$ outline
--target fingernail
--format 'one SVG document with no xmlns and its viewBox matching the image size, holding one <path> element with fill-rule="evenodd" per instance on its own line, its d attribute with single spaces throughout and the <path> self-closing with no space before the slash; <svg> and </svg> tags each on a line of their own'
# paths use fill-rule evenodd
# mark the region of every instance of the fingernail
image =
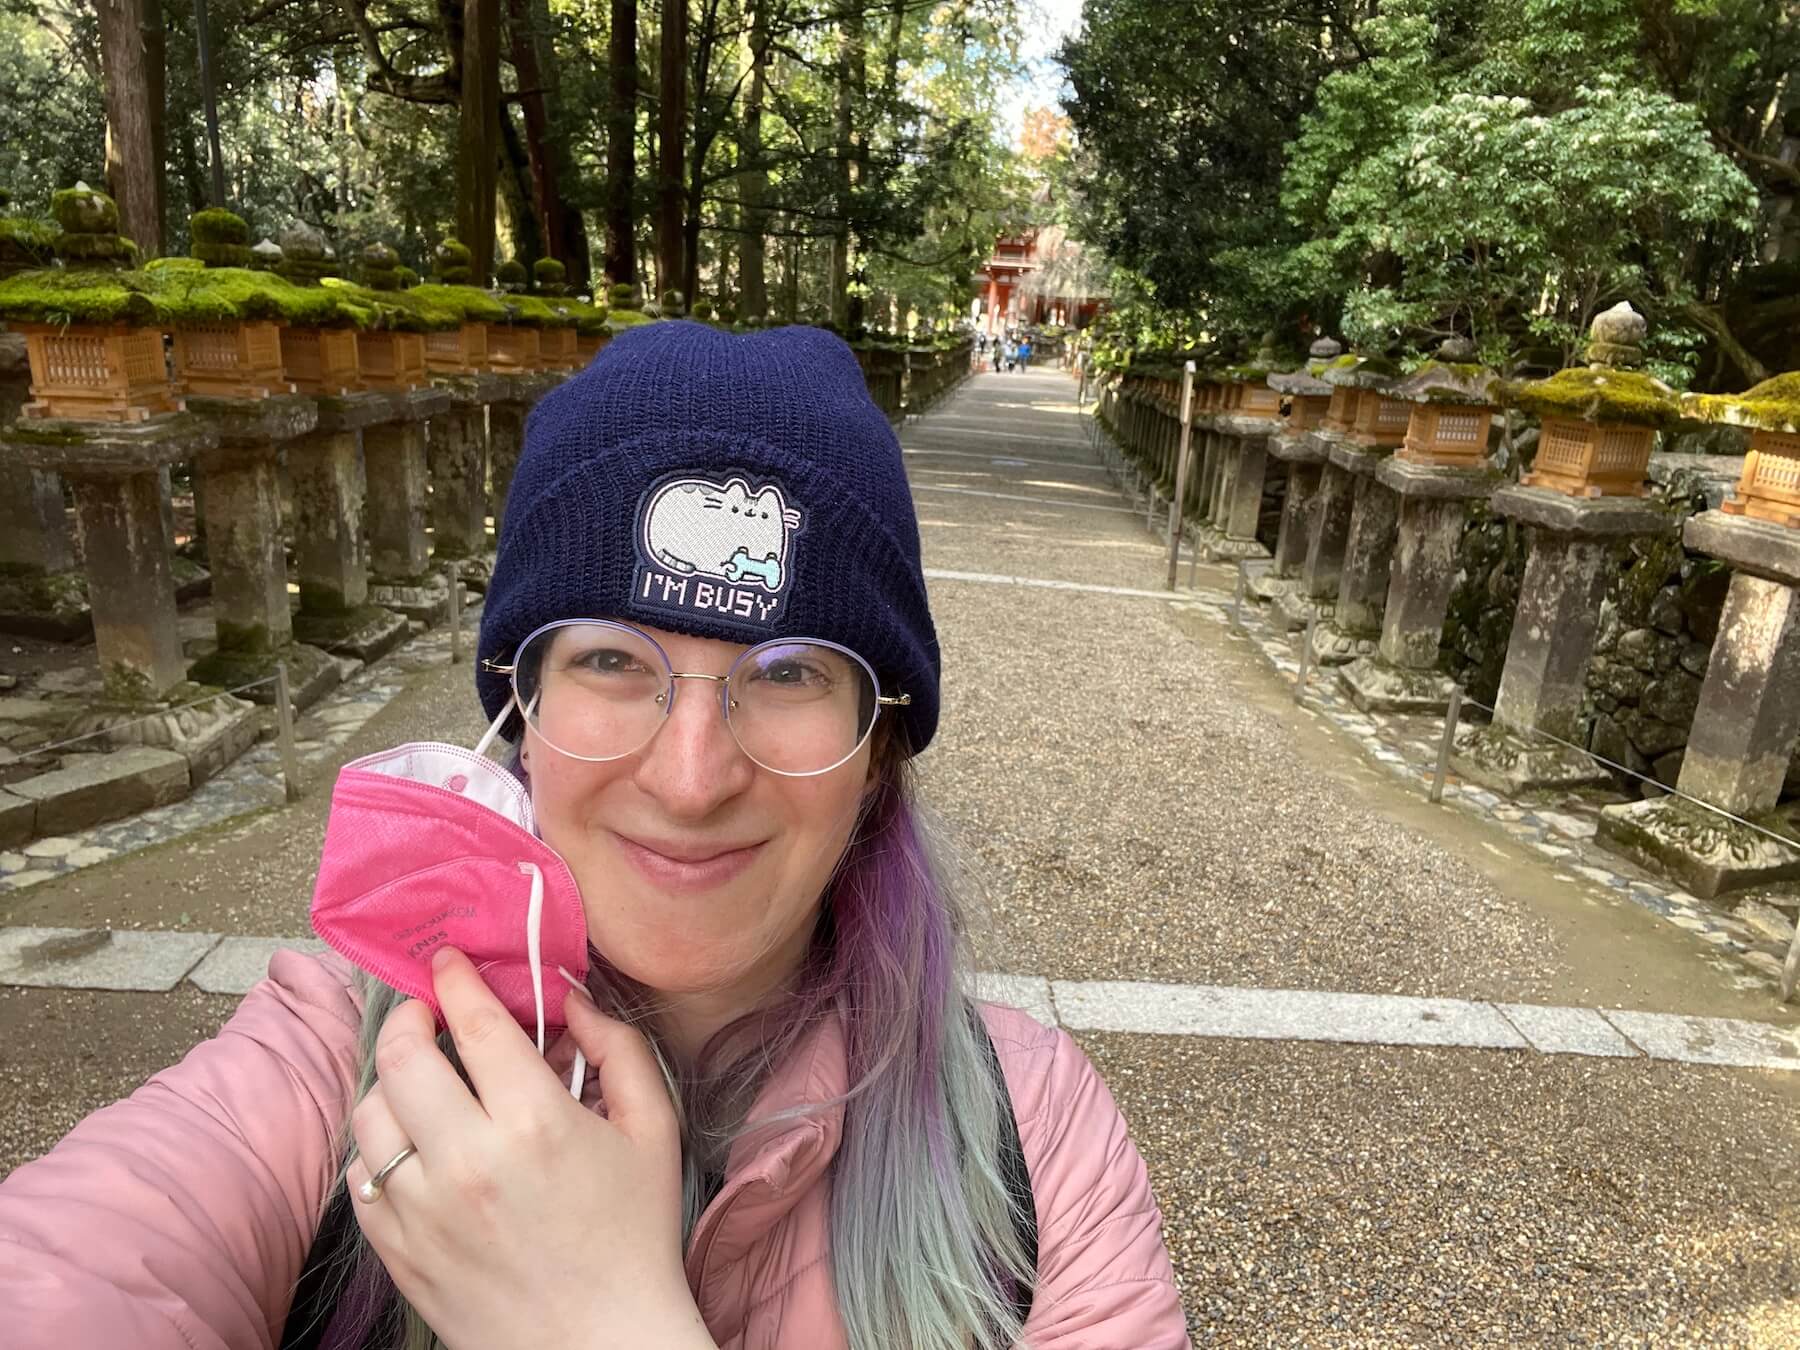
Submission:
<svg viewBox="0 0 1800 1350">
<path fill-rule="evenodd" d="M 591 1005 L 594 1004 L 593 996 L 584 983 L 570 972 L 558 964 L 555 968 L 558 974 L 581 996 Z"/>
<path fill-rule="evenodd" d="M 441 946 L 433 954 L 431 962 L 433 970 L 441 970 L 450 960 L 455 949 L 449 946 Z"/>
</svg>

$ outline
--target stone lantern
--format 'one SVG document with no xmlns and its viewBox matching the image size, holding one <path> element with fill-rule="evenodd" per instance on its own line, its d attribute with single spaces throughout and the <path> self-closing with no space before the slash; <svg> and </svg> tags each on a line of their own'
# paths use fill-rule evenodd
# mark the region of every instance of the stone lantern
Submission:
<svg viewBox="0 0 1800 1350">
<path fill-rule="evenodd" d="M 402 304 L 398 256 L 390 246 L 373 242 L 362 253 L 362 276 L 364 288 L 391 304 L 378 306 L 385 317 L 379 324 L 357 331 L 358 382 L 361 389 L 382 392 L 416 390 L 429 382 L 425 358 L 425 331 L 449 326 L 425 318 L 417 307 Z"/>
<path fill-rule="evenodd" d="M 280 319 L 269 313 L 257 315 L 220 313 L 202 318 L 183 318 L 171 325 L 177 382 L 186 394 L 225 398 L 254 399 L 296 392 L 284 375 Z M 219 273 L 208 289 L 220 294 L 227 308 L 230 273 L 248 269 L 252 260 L 247 222 L 228 210 L 213 208 L 196 213 L 190 218 L 191 254 L 204 268 Z"/>
<path fill-rule="evenodd" d="M 455 300 L 463 321 L 456 327 L 433 330 L 425 335 L 426 363 L 430 375 L 474 377 L 488 372 L 488 325 L 505 321 L 505 308 L 471 283 L 470 249 L 455 239 L 445 239 L 433 252 L 433 295 Z M 447 288 L 455 288 L 453 298 Z"/>
<path fill-rule="evenodd" d="M 1298 592 L 1279 602 L 1285 623 L 1297 628 L 1316 615 L 1321 621 L 1315 635 L 1315 657 L 1323 665 L 1338 665 L 1375 652 L 1383 620 L 1397 533 L 1399 501 L 1392 489 L 1377 479 L 1377 472 L 1402 439 L 1409 405 L 1391 396 L 1389 388 L 1399 372 L 1384 358 L 1342 351 L 1328 339 L 1319 354 L 1316 374 L 1333 392 L 1320 425 L 1309 434 L 1312 446 L 1325 456 L 1319 491 L 1319 503 Z"/>
<path fill-rule="evenodd" d="M 52 209 L 61 230 L 53 245 L 67 272 L 26 272 L 15 277 L 9 291 L 23 301 L 27 290 L 42 290 L 37 321 L 18 319 L 11 325 L 27 338 L 33 399 L 23 410 L 27 417 L 135 423 L 182 407 L 169 382 L 163 356 L 161 316 L 150 299 L 134 302 L 129 297 L 145 288 L 123 276 L 106 286 L 106 274 L 121 273 L 135 258 L 134 249 L 118 235 L 118 208 L 108 196 L 80 184 L 52 195 Z M 59 295 L 91 280 L 116 299 L 116 304 L 96 293 L 86 302 L 61 303 Z"/>
<path fill-rule="evenodd" d="M 1274 333 L 1265 334 L 1256 356 L 1250 362 L 1224 367 L 1218 407 L 1209 417 L 1209 428 L 1219 439 L 1215 449 L 1219 464 L 1212 526 L 1201 534 L 1201 547 L 1210 560 L 1261 561 L 1271 556 L 1257 536 L 1267 475 L 1269 439 L 1281 429 L 1281 396 L 1266 381 L 1277 361 Z"/>
<path fill-rule="evenodd" d="M 1785 506 L 1789 470 L 1779 462 L 1766 480 L 1764 465 L 1800 436 L 1800 374 L 1786 374 L 1764 382 L 1741 395 L 1688 398 L 1684 409 L 1692 418 L 1750 429 L 1752 440 L 1737 493 L 1722 506 L 1687 520 L 1682 540 L 1689 551 L 1713 556 L 1729 566 L 1732 576 L 1677 779 L 1677 791 L 1794 842 L 1787 844 L 1673 795 L 1602 810 L 1598 836 L 1600 844 L 1672 876 L 1700 897 L 1800 876 L 1800 821 L 1779 803 L 1800 739 L 1800 521 Z"/>
<path fill-rule="evenodd" d="M 1646 323 L 1627 302 L 1621 302 L 1592 321 L 1586 367 L 1568 369 L 1543 381 L 1499 384 L 1496 390 L 1504 402 L 1540 418 L 1541 430 L 1533 468 L 1520 480 L 1527 487 L 1542 487 L 1576 497 L 1643 496 L 1649 460 L 1658 431 L 1674 424 L 1682 416 L 1678 396 L 1665 383 L 1641 372 Z"/>
<path fill-rule="evenodd" d="M 1476 363 L 1474 343 L 1455 337 L 1442 343 L 1435 358 L 1393 385 L 1388 402 L 1412 404 L 1398 458 L 1413 463 L 1478 469 L 1486 466 L 1495 411 L 1489 397 L 1496 378 L 1494 372 Z"/>
<path fill-rule="evenodd" d="M 321 327 L 290 324 L 281 333 L 283 374 L 298 392 L 315 396 L 338 396 L 355 392 L 359 385 L 356 326 L 346 321 L 340 326 Z M 321 233 L 303 224 L 297 224 L 282 233 L 279 259 L 272 261 L 275 272 L 301 287 L 318 286 L 324 279 L 339 275 Z"/>
<path fill-rule="evenodd" d="M 1249 590 L 1257 599 L 1281 602 L 1302 590 L 1302 573 L 1313 535 L 1323 468 L 1328 459 L 1323 444 L 1311 434 L 1321 428 L 1334 388 L 1318 378 L 1313 369 L 1319 364 L 1316 359 L 1295 371 L 1269 374 L 1266 384 L 1285 400 L 1286 408 L 1280 430 L 1268 440 L 1269 454 L 1287 465 L 1287 484 L 1275 549 L 1268 567 L 1251 572 Z M 1299 626 L 1305 626 L 1306 617 L 1300 617 Z"/>
<path fill-rule="evenodd" d="M 1437 669 L 1441 634 L 1456 576 L 1456 552 L 1474 503 L 1487 497 L 1499 481 L 1483 460 L 1455 463 L 1402 458 L 1391 452 L 1404 445 L 1416 406 L 1401 395 L 1391 366 L 1343 357 L 1324 372 L 1322 379 L 1361 390 L 1347 431 L 1331 450 L 1333 463 L 1368 477 L 1355 506 L 1333 624 L 1322 630 L 1321 660 L 1341 660 L 1349 652 L 1367 651 L 1371 624 L 1379 614 L 1379 635 L 1372 653 L 1356 655 L 1338 674 L 1343 689 L 1363 711 L 1440 713 L 1447 707 L 1453 683 Z M 1428 370 L 1413 388 L 1414 394 L 1440 386 L 1445 375 Z M 1384 574 L 1387 591 L 1377 610 L 1369 583 Z"/>
</svg>

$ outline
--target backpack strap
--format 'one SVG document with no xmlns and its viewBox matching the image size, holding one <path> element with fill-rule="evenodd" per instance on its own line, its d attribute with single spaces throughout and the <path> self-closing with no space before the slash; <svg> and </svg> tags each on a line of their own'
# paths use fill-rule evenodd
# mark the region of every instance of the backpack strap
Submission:
<svg viewBox="0 0 1800 1350">
<path fill-rule="evenodd" d="M 1028 1319 L 1032 1306 L 1039 1258 L 1038 1231 L 1034 1195 L 1014 1109 L 997 1050 L 977 1009 L 974 1016 L 981 1043 L 985 1048 L 1001 1109 L 999 1113 L 999 1169 L 1010 1198 L 1016 1237 L 1028 1260 L 1029 1275 L 1026 1283 L 1015 1288 L 1013 1302 L 1021 1324 Z"/>
</svg>

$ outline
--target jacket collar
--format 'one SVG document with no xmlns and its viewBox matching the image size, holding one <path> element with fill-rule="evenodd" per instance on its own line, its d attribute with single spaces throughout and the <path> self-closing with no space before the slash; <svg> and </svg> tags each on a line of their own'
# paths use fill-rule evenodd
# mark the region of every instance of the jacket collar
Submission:
<svg viewBox="0 0 1800 1350">
<path fill-rule="evenodd" d="M 847 1054 L 841 1021 L 834 1015 L 824 1019 L 802 1039 L 788 1059 L 762 1087 L 747 1117 L 748 1127 L 730 1147 L 724 1185 L 703 1214 L 692 1235 L 685 1264 L 689 1283 L 705 1306 L 708 1282 L 723 1279 L 763 1233 L 787 1216 L 830 1165 L 841 1143 L 845 1109 L 840 1098 L 848 1088 Z M 773 1117 L 810 1107 L 817 1108 L 776 1121 Z"/>
</svg>

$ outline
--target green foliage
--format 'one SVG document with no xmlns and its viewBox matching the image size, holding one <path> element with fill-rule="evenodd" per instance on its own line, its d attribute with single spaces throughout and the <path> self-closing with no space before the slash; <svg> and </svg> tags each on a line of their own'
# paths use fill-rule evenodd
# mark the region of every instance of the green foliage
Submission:
<svg viewBox="0 0 1800 1350">
<path fill-rule="evenodd" d="M 501 289 L 508 291 L 522 291 L 527 284 L 528 274 L 524 265 L 516 258 L 504 260 L 495 270 L 495 279 Z"/>
<path fill-rule="evenodd" d="M 532 267 L 532 274 L 535 285 L 541 291 L 552 294 L 560 294 L 567 277 L 567 268 L 563 263 L 552 258 L 538 258 Z"/>
<path fill-rule="evenodd" d="M 145 325 L 168 322 L 172 317 L 154 278 L 136 271 L 99 271 L 84 269 L 25 271 L 0 282 L 0 321 L 59 325 L 127 323 Z"/>
<path fill-rule="evenodd" d="M 472 286 L 437 283 L 426 283 L 410 288 L 408 295 L 424 304 L 456 315 L 459 322 L 503 323 L 509 319 L 508 307 L 488 292 Z"/>
</svg>

